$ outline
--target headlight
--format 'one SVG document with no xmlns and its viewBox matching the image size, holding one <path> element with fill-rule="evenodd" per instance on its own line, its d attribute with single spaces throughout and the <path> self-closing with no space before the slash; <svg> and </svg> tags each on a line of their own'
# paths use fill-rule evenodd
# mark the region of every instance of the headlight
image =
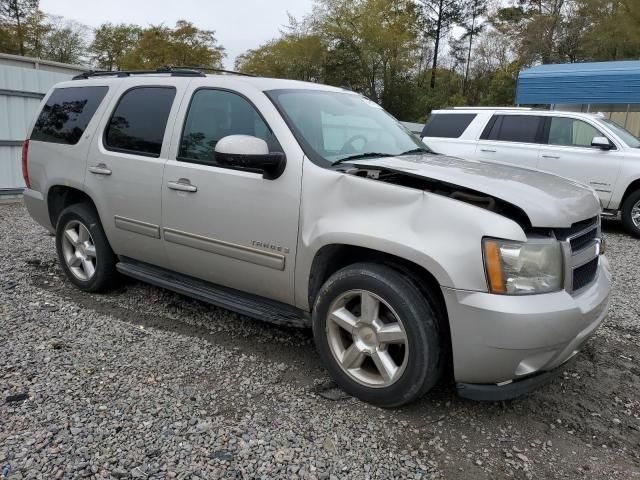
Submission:
<svg viewBox="0 0 640 480">
<path fill-rule="evenodd" d="M 563 264 L 560 243 L 556 241 L 546 241 L 526 243 L 494 239 L 483 239 L 483 250 L 486 274 L 491 293 L 513 295 L 521 295 L 547 293 L 561 290 L 563 285 Z"/>
</svg>

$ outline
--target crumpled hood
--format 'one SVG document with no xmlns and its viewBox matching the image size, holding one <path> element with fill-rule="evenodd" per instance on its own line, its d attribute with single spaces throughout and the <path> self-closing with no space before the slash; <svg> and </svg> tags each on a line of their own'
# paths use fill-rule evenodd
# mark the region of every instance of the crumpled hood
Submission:
<svg viewBox="0 0 640 480">
<path fill-rule="evenodd" d="M 387 157 L 363 162 L 353 161 L 359 168 L 375 167 L 440 181 L 481 192 L 517 206 L 525 212 L 534 227 L 559 228 L 566 228 L 577 222 L 596 216 L 600 211 L 599 199 L 590 187 L 568 179 L 551 174 L 509 165 L 462 159 L 441 155 L 421 154 L 398 157 Z"/>
</svg>

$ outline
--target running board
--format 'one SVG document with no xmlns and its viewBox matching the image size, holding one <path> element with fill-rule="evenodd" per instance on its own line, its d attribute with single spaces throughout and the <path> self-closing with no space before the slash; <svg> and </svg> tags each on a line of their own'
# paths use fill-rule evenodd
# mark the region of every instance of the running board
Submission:
<svg viewBox="0 0 640 480">
<path fill-rule="evenodd" d="M 250 294 L 226 287 L 220 286 L 178 273 L 123 257 L 116 265 L 117 270 L 126 276 L 188 296 L 247 316 L 279 325 L 307 328 L 311 326 L 309 313 L 295 307 L 276 301 Z"/>
</svg>

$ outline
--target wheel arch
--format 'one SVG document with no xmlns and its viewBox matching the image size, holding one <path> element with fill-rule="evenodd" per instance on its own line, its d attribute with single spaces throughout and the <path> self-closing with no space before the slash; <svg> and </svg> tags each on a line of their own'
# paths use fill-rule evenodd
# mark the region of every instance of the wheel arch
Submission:
<svg viewBox="0 0 640 480">
<path fill-rule="evenodd" d="M 85 192 L 77 188 L 63 185 L 53 185 L 48 189 L 47 196 L 47 207 L 50 221 L 52 226 L 55 228 L 59 217 L 64 209 L 71 205 L 81 203 L 87 203 L 93 207 L 97 211 L 96 205 L 92 198 Z"/>
<path fill-rule="evenodd" d="M 631 195 L 635 192 L 640 190 L 640 178 L 638 178 L 631 182 L 627 187 L 622 197 L 621 201 L 619 205 L 618 210 L 622 210 L 624 203 L 630 195 Z"/>
<path fill-rule="evenodd" d="M 340 269 L 353 264 L 365 262 L 387 265 L 409 277 L 427 299 L 436 311 L 440 331 L 443 337 L 444 346 L 447 351 L 451 353 L 451 333 L 448 314 L 440 283 L 434 274 L 423 266 L 397 255 L 365 247 L 348 244 L 330 244 L 322 247 L 317 251 L 313 259 L 309 276 L 308 293 L 309 310 L 312 310 L 319 291 L 328 278 Z"/>
</svg>

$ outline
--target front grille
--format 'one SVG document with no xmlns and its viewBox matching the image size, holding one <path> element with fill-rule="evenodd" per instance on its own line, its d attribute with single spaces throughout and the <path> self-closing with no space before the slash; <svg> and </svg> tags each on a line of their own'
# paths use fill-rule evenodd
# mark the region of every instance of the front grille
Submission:
<svg viewBox="0 0 640 480">
<path fill-rule="evenodd" d="M 598 222 L 598 216 L 572 224 L 570 228 L 558 228 L 554 229 L 555 234 L 557 239 L 563 240 L 573 236 L 585 230 L 591 226 L 597 226 Z"/>
<path fill-rule="evenodd" d="M 590 244 L 597 239 L 598 235 L 598 228 L 593 228 L 593 229 L 578 236 L 571 238 L 570 243 L 572 252 L 577 252 L 581 250 Z"/>
<path fill-rule="evenodd" d="M 579 290 L 585 287 L 595 280 L 597 273 L 599 259 L 597 257 L 585 264 L 573 270 L 573 291 Z"/>
<path fill-rule="evenodd" d="M 600 241 L 600 226 L 599 217 L 597 216 L 573 224 L 568 228 L 554 230 L 557 239 L 561 241 L 566 247 L 565 253 L 566 267 L 565 271 L 566 279 L 566 287 L 568 291 L 573 292 L 579 291 L 594 282 L 597 276 L 599 261 L 599 250 L 593 246 Z"/>
</svg>

